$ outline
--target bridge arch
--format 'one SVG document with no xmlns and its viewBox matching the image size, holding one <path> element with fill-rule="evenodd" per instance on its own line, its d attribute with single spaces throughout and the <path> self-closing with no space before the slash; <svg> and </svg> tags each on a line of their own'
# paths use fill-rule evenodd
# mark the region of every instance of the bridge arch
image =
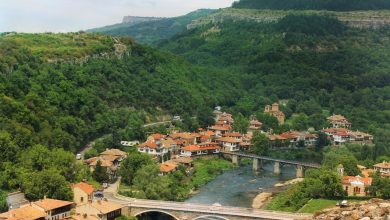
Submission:
<svg viewBox="0 0 390 220">
<path fill-rule="evenodd" d="M 168 212 L 162 210 L 152 209 L 150 210 L 146 210 L 139 212 L 138 213 L 134 215 L 136 217 L 146 213 L 153 213 L 151 212 L 161 213 L 165 214 L 175 219 L 175 220 L 179 220 L 181 219 L 176 216 Z"/>
<path fill-rule="evenodd" d="M 208 219 L 213 220 L 228 220 L 230 219 L 221 216 L 211 215 L 203 215 L 205 216 L 200 216 L 193 219 L 194 220 L 204 220 Z"/>
</svg>

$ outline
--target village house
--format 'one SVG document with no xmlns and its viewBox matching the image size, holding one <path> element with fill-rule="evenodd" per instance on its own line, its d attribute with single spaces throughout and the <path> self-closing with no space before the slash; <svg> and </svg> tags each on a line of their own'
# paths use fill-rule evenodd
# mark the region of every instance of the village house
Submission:
<svg viewBox="0 0 390 220">
<path fill-rule="evenodd" d="M 179 156 L 171 160 L 173 161 L 173 162 L 177 164 L 181 164 L 187 167 L 188 168 L 189 168 L 193 166 L 192 162 L 193 164 L 193 159 L 191 157 L 187 156 Z"/>
<path fill-rule="evenodd" d="M 343 189 L 347 192 L 348 196 L 366 196 L 368 195 L 368 191 L 367 189 L 372 183 L 372 179 L 371 177 L 351 176 L 344 176 L 343 175 L 342 180 Z"/>
<path fill-rule="evenodd" d="M 232 114 L 230 114 L 225 112 L 221 114 L 220 114 L 217 121 L 215 122 L 217 122 L 228 125 L 232 125 L 234 122 L 234 118 L 233 120 Z"/>
<path fill-rule="evenodd" d="M 188 157 L 194 156 L 207 155 L 214 154 L 218 154 L 220 151 L 220 146 L 216 143 L 203 143 L 199 145 L 189 145 L 182 148 L 181 153 L 182 156 L 190 156 Z"/>
<path fill-rule="evenodd" d="M 118 157 L 114 156 L 110 156 L 106 155 L 107 156 L 102 156 L 90 158 L 86 160 L 85 161 L 85 162 L 88 166 L 90 170 L 90 172 L 94 172 L 95 169 L 98 163 L 100 162 L 100 166 L 106 168 L 106 171 L 109 176 L 109 180 L 111 181 L 115 179 L 116 179 L 116 173 L 118 169 L 119 161 L 118 162 Z"/>
<path fill-rule="evenodd" d="M 238 151 L 240 150 L 239 145 L 241 141 L 235 138 L 229 137 L 224 137 L 216 139 L 216 142 L 220 144 L 222 147 L 223 151 L 231 152 Z"/>
<path fill-rule="evenodd" d="M 333 128 L 350 128 L 351 126 L 351 124 L 344 116 L 340 115 L 333 115 L 327 118 L 327 119 L 330 125 L 332 125 Z"/>
<path fill-rule="evenodd" d="M 91 202 L 76 207 L 76 209 L 75 214 L 71 217 L 75 219 L 81 219 L 78 217 L 88 216 L 86 217 L 93 216 L 98 217 L 99 220 L 114 220 L 122 215 L 122 208 L 125 206 L 114 203 L 102 200 L 98 200 Z"/>
<path fill-rule="evenodd" d="M 161 175 L 165 175 L 173 172 L 176 171 L 177 167 L 177 164 L 175 162 L 171 161 L 166 161 L 168 162 L 161 163 L 160 166 L 160 173 Z"/>
<path fill-rule="evenodd" d="M 127 157 L 127 153 L 118 149 L 108 149 L 108 148 L 103 152 L 99 154 L 103 157 L 112 158 L 116 158 L 112 161 L 122 162 L 121 161 Z"/>
<path fill-rule="evenodd" d="M 249 133 L 254 133 L 255 131 L 259 131 L 261 129 L 262 125 L 262 123 L 256 119 L 252 118 L 249 123 L 248 132 Z"/>
<path fill-rule="evenodd" d="M 197 136 L 199 135 L 195 135 L 187 132 L 177 132 L 179 133 L 175 133 L 169 134 L 169 138 L 170 137 L 174 140 L 181 140 L 184 146 L 197 144 Z"/>
<path fill-rule="evenodd" d="M 160 144 L 162 148 L 169 149 L 167 150 L 175 153 L 177 153 L 178 147 L 177 149 L 177 144 L 173 139 L 169 138 L 167 139 L 161 140 Z"/>
<path fill-rule="evenodd" d="M 285 114 L 281 111 L 279 109 L 279 104 L 277 103 L 273 103 L 275 104 L 265 106 L 264 114 L 265 113 L 272 115 L 278 119 L 279 124 L 284 124 L 285 120 Z"/>
<path fill-rule="evenodd" d="M 159 143 L 167 137 L 167 135 L 156 133 L 154 134 L 153 134 L 149 136 L 148 135 L 147 141 L 151 141 L 157 144 L 161 144 Z"/>
<path fill-rule="evenodd" d="M 209 130 L 213 131 L 215 133 L 215 137 L 218 138 L 223 136 L 223 134 L 227 133 L 231 130 L 231 126 L 229 125 L 215 125 L 210 127 L 209 126 Z"/>
<path fill-rule="evenodd" d="M 81 183 L 74 184 L 72 185 L 74 202 L 77 206 L 80 205 L 85 204 L 93 200 L 93 196 L 94 188 L 93 186 L 88 184 L 84 182 L 79 182 Z"/>
<path fill-rule="evenodd" d="M 48 220 L 52 220 L 57 219 L 57 220 L 61 219 L 65 219 L 71 216 L 71 209 L 73 208 L 74 204 L 73 202 L 51 199 L 44 199 L 32 203 L 32 207 L 33 207 L 46 213 L 45 219 Z"/>
<path fill-rule="evenodd" d="M 361 144 L 362 145 L 368 144 L 372 144 L 374 137 L 370 134 L 358 131 L 351 131 L 346 128 L 327 128 L 322 130 L 328 137 L 328 138 L 332 143 L 334 145 L 339 145 L 347 143 Z"/>
<path fill-rule="evenodd" d="M 146 154 L 161 156 L 168 153 L 170 149 L 171 151 L 172 149 L 165 147 L 161 145 L 159 145 L 152 141 L 149 140 L 139 145 L 138 146 L 138 151 L 142 153 L 148 153 Z"/>
<path fill-rule="evenodd" d="M 317 135 L 308 133 L 306 132 L 291 131 L 289 132 L 285 132 L 279 135 L 284 138 L 289 142 L 288 147 L 298 147 L 302 144 L 305 147 L 309 147 L 307 148 L 314 147 L 317 141 L 318 137 Z"/>
<path fill-rule="evenodd" d="M 376 164 L 373 166 L 375 171 L 381 173 L 379 174 L 383 177 L 390 177 L 390 162 L 384 161 L 381 163 Z"/>
<path fill-rule="evenodd" d="M 287 138 L 280 136 L 282 135 L 274 134 L 270 134 L 269 136 L 268 134 L 269 143 L 269 147 L 272 148 L 280 148 L 284 147 L 289 146 L 289 142 Z"/>
<path fill-rule="evenodd" d="M 240 144 L 239 142 L 240 150 L 247 151 L 245 150 L 250 150 L 253 146 L 252 142 L 251 142 L 253 135 L 250 133 L 246 133 L 248 134 L 243 135 Z"/>
</svg>

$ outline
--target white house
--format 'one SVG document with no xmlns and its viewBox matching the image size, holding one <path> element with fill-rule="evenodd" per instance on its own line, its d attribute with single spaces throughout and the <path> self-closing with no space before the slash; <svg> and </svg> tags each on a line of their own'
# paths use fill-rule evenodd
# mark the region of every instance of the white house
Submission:
<svg viewBox="0 0 390 220">
<path fill-rule="evenodd" d="M 221 144 L 224 151 L 239 151 L 239 145 L 241 141 L 241 140 L 236 139 L 231 137 L 223 137 L 216 140 L 216 142 Z"/>
</svg>

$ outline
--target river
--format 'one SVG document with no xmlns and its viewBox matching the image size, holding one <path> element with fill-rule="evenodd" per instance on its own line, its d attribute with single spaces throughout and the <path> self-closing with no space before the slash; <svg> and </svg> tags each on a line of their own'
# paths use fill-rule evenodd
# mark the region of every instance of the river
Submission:
<svg viewBox="0 0 390 220">
<path fill-rule="evenodd" d="M 198 193 L 193 196 L 186 201 L 190 203 L 212 204 L 217 203 L 228 206 L 247 207 L 251 207 L 253 199 L 262 191 L 272 188 L 275 183 L 288 180 L 295 178 L 295 167 L 286 166 L 282 167 L 282 174 L 278 176 L 273 174 L 273 163 L 268 163 L 263 166 L 264 170 L 256 174 L 252 170 L 252 165 L 247 165 L 226 171 L 207 184 L 200 188 Z"/>
</svg>

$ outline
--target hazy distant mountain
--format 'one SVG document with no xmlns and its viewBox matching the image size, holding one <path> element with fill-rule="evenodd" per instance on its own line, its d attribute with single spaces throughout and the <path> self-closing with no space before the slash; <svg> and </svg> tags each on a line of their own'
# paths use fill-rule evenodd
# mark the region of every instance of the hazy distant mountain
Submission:
<svg viewBox="0 0 390 220">
<path fill-rule="evenodd" d="M 118 24 L 87 30 L 87 32 L 95 32 L 107 34 L 115 36 L 129 36 L 133 38 L 137 41 L 141 43 L 150 44 L 154 44 L 162 40 L 167 39 L 177 34 L 186 30 L 188 25 L 194 20 L 206 16 L 215 11 L 211 9 L 201 9 L 182 16 L 170 18 L 145 18 L 144 17 L 145 21 L 141 22 L 142 18 L 124 16 L 124 21 L 131 21 Z M 153 20 L 147 20 L 149 19 L 155 19 Z"/>
<path fill-rule="evenodd" d="M 150 21 L 154 21 L 163 19 L 163 17 L 147 17 L 131 16 L 124 16 L 122 22 L 123 23 L 133 24 L 133 25 L 144 22 Z"/>
</svg>

